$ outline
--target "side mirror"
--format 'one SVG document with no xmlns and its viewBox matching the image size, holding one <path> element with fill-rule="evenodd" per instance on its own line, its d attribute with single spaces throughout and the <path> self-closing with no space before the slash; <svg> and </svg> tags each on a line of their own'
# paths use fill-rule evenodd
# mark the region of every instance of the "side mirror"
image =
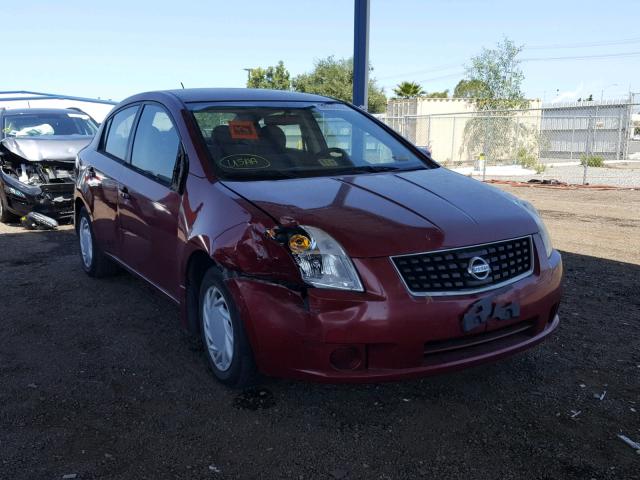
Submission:
<svg viewBox="0 0 640 480">
<path fill-rule="evenodd" d="M 187 176 L 188 170 L 188 156 L 185 151 L 181 144 L 179 150 L 177 157 L 177 160 L 174 168 L 173 177 L 173 188 L 179 193 L 183 193 L 185 180 Z"/>
</svg>

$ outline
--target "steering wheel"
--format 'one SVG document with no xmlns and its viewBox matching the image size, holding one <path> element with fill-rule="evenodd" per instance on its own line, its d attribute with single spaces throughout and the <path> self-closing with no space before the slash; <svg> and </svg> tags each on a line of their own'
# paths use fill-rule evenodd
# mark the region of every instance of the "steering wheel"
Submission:
<svg viewBox="0 0 640 480">
<path fill-rule="evenodd" d="M 346 151 L 340 148 L 336 147 L 329 147 L 321 152 L 318 156 L 322 159 L 328 160 L 329 159 L 334 160 L 338 166 L 349 166 L 353 164 L 350 157 Z M 322 163 L 321 159 L 319 163 Z"/>
</svg>

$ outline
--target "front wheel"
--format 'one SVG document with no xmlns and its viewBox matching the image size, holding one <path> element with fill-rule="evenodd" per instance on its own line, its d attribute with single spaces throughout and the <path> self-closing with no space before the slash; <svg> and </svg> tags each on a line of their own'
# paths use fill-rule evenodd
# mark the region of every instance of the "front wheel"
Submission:
<svg viewBox="0 0 640 480">
<path fill-rule="evenodd" d="M 0 189 L 0 223 L 6 223 L 17 220 L 17 217 L 8 211 L 6 200 L 2 191 Z"/>
<path fill-rule="evenodd" d="M 243 387 L 249 385 L 255 378 L 256 369 L 252 351 L 245 332 L 243 323 L 230 293 L 224 284 L 222 277 L 217 268 L 213 267 L 205 275 L 201 284 L 199 299 L 199 305 L 200 327 L 205 353 L 210 367 L 217 379 L 224 384 L 235 387 Z"/>
</svg>

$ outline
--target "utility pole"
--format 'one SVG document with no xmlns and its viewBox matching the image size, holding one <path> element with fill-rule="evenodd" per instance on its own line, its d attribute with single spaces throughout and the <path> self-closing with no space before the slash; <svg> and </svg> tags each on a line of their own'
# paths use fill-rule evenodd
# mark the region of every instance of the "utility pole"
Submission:
<svg viewBox="0 0 640 480">
<path fill-rule="evenodd" d="M 249 85 L 250 77 L 251 77 L 251 73 L 253 69 L 251 68 L 244 68 L 243 71 L 244 69 L 247 73 L 247 86 Z"/>
<path fill-rule="evenodd" d="M 354 0 L 355 4 L 354 15 L 354 45 L 353 66 L 354 70 L 353 81 L 353 104 L 364 110 L 367 110 L 368 100 L 368 74 L 369 70 L 368 61 L 369 29 L 370 7 L 370 0 Z"/>
</svg>

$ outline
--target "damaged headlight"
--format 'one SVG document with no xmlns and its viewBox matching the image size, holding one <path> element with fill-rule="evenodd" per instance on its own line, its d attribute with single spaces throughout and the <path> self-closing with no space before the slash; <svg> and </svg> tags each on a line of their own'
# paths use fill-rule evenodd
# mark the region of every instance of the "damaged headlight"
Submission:
<svg viewBox="0 0 640 480">
<path fill-rule="evenodd" d="M 5 186 L 5 191 L 10 194 L 17 197 L 22 198 L 26 198 L 26 195 L 22 192 L 10 186 L 6 185 Z"/>
<path fill-rule="evenodd" d="M 547 229 L 544 223 L 535 207 L 529 202 L 518 198 L 515 202 L 525 208 L 532 217 L 536 223 L 546 251 L 547 257 L 550 257 L 553 250 L 551 238 Z"/>
<path fill-rule="evenodd" d="M 317 228 L 308 226 L 300 226 L 302 232 L 292 235 L 289 239 L 289 247 L 298 266 L 304 281 L 316 287 L 346 290 L 364 291 L 356 270 L 351 260 L 338 242 L 325 232 Z"/>
</svg>

